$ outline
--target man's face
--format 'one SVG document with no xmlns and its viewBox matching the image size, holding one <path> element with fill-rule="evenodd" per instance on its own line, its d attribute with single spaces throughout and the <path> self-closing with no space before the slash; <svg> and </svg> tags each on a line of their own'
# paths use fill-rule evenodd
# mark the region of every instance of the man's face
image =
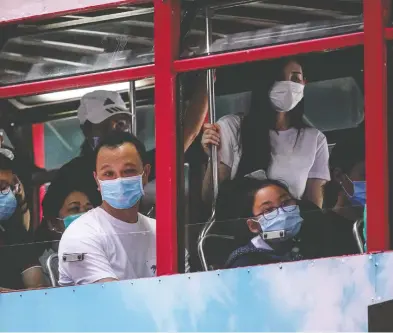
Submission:
<svg viewBox="0 0 393 333">
<path fill-rule="evenodd" d="M 95 143 L 93 138 L 101 138 L 105 136 L 110 132 L 115 130 L 125 132 L 131 133 L 132 126 L 131 124 L 132 120 L 131 115 L 125 114 L 118 114 L 110 117 L 101 123 L 97 124 L 92 124 L 91 131 L 88 132 L 84 131 L 85 136 L 92 146 Z"/>
<path fill-rule="evenodd" d="M 116 148 L 104 147 L 101 148 L 97 156 L 95 177 L 98 185 L 100 187 L 98 180 L 104 181 L 105 180 L 113 180 L 119 178 L 123 178 L 141 175 L 143 174 L 143 185 L 147 185 L 148 178 L 150 171 L 150 165 L 143 166 L 143 164 L 139 154 L 134 145 L 130 143 L 126 143 Z"/>
</svg>

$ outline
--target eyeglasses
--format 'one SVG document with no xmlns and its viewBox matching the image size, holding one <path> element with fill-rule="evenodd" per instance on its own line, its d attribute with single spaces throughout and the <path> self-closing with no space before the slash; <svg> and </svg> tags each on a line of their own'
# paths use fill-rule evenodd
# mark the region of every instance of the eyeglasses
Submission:
<svg viewBox="0 0 393 333">
<path fill-rule="evenodd" d="M 6 185 L 0 188 L 0 192 L 2 195 L 6 195 L 12 191 L 15 193 L 19 191 L 19 184 L 14 184 L 16 185 Z"/>
<path fill-rule="evenodd" d="M 289 199 L 284 201 L 283 201 L 280 206 L 276 207 L 269 207 L 268 209 L 258 216 L 258 220 L 262 215 L 265 220 L 271 220 L 277 217 L 279 212 L 280 207 L 284 212 L 291 212 L 295 210 L 296 208 L 296 200 L 294 199 Z"/>
</svg>

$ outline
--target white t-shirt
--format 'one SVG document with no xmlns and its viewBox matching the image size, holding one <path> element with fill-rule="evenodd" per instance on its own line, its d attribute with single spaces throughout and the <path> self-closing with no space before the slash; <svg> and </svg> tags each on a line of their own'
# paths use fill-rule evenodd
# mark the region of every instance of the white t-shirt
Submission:
<svg viewBox="0 0 393 333">
<path fill-rule="evenodd" d="M 328 147 L 326 138 L 320 131 L 312 127 L 301 129 L 299 137 L 297 137 L 299 131 L 293 128 L 283 131 L 270 131 L 270 140 L 272 148 L 271 157 L 272 155 L 271 163 L 267 172 L 267 176 L 272 179 L 281 180 L 287 184 L 292 195 L 297 198 L 301 198 L 305 190 L 307 179 L 314 178 L 326 180 L 330 180 L 330 175 L 328 163 L 329 155 Z M 231 168 L 231 179 L 235 178 L 238 168 L 242 152 L 241 147 L 240 135 L 241 115 L 228 115 L 221 118 L 218 122 L 220 126 L 221 141 L 220 154 L 220 161 Z M 254 130 L 258 130 L 257 123 Z"/>
<path fill-rule="evenodd" d="M 98 207 L 87 212 L 71 224 L 63 234 L 59 247 L 59 282 L 61 286 L 85 284 L 93 283 L 103 278 L 113 278 L 121 280 L 155 276 L 156 272 L 156 221 L 138 213 L 138 223 L 127 223 L 117 219 L 105 212 L 102 208 Z M 85 259 L 79 261 L 62 261 L 63 254 L 83 254 Z"/>
</svg>

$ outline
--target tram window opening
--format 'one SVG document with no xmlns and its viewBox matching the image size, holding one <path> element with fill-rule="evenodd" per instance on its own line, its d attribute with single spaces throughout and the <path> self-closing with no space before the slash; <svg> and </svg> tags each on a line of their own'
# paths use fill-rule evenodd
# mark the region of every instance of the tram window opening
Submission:
<svg viewBox="0 0 393 333">
<path fill-rule="evenodd" d="M 324 153 L 326 157 L 323 161 L 326 178 L 317 184 L 322 198 L 319 206 L 308 205 L 303 215 L 309 211 L 320 214 L 326 222 L 318 231 L 318 237 L 324 237 L 320 231 L 325 228 L 332 239 L 328 239 L 323 248 L 320 256 L 342 255 L 359 253 L 360 249 L 354 234 L 354 224 L 358 219 L 363 220 L 365 206 L 364 133 L 363 125 L 364 117 L 363 84 L 362 78 L 363 70 L 363 61 L 360 47 L 321 54 L 310 54 L 300 58 L 308 80 L 304 89 L 303 99 L 305 128 L 309 128 L 319 132 L 324 143 Z M 225 131 L 229 129 L 234 131 L 231 140 L 231 147 L 228 151 L 234 154 L 241 149 L 242 122 L 252 109 L 252 91 L 251 86 L 260 80 L 260 84 L 256 86 L 259 94 L 263 93 L 263 81 L 268 77 L 269 69 L 286 61 L 282 59 L 252 64 L 221 68 L 217 70 L 216 95 L 215 101 L 217 120 L 237 117 L 239 123 L 232 123 L 227 127 L 219 121 L 218 136 L 215 140 L 219 147 L 219 158 L 222 158 L 220 150 L 227 139 Z M 206 238 L 206 247 L 211 256 L 215 256 L 214 252 L 217 248 L 227 247 L 226 255 L 234 250 L 234 246 L 241 247 L 236 236 L 242 234 L 237 228 L 225 227 L 226 223 L 242 224 L 243 235 L 250 235 L 246 221 L 249 216 L 238 212 L 231 215 L 215 216 L 217 223 L 209 232 L 212 236 Z M 295 200 L 307 200 L 304 194 L 296 195 L 291 180 L 265 171 L 261 180 L 257 169 L 250 169 L 241 177 L 229 168 L 226 182 L 235 182 L 249 174 L 251 178 L 258 174 L 257 181 L 264 181 L 264 177 L 283 182 Z M 281 168 L 290 170 L 294 176 L 298 178 L 298 168 L 291 164 L 299 150 L 296 132 L 287 156 L 281 159 Z M 243 199 L 238 197 L 238 201 L 228 201 L 220 208 L 229 211 L 236 211 L 237 207 Z M 262 128 L 263 123 L 255 120 L 248 133 L 257 132 Z M 189 232 L 195 235 L 204 228 L 199 224 L 188 226 Z M 242 185 L 238 184 L 233 187 L 225 196 L 236 196 Z M 352 208 L 350 216 L 342 212 L 346 201 Z M 335 247 L 332 240 L 341 227 L 343 231 Z M 334 188 L 329 194 L 331 202 L 325 202 L 325 192 Z M 288 128 L 276 130 L 277 136 L 285 134 Z M 221 257 L 221 262 L 213 263 L 213 267 L 225 267 Z M 210 213 L 205 208 L 203 222 L 207 220 Z M 308 177 L 318 179 L 322 175 L 317 172 Z M 211 165 L 205 163 L 205 173 L 210 171 Z M 328 163 L 330 153 L 334 156 L 333 164 Z M 244 153 L 240 150 L 237 167 Z M 293 81 L 281 77 L 281 81 Z M 357 147 L 351 149 L 348 142 Z M 321 156 L 318 148 L 315 156 Z M 305 154 L 301 158 L 304 166 Z M 359 235 L 363 243 L 365 236 Z M 253 140 L 256 147 L 259 140 Z M 337 59 L 341 59 L 341 63 L 337 64 Z M 202 145 L 206 142 L 202 136 Z M 271 94 L 271 87 L 266 91 Z M 190 165 L 191 170 L 197 166 Z M 217 215 L 219 207 L 215 206 Z M 190 210 L 197 211 L 196 206 Z M 300 130 L 300 138 L 304 135 Z M 277 151 L 274 147 L 272 154 Z M 259 153 L 255 151 L 254 157 Z M 191 172 L 191 185 L 193 176 Z M 199 204 L 190 203 L 194 206 Z"/>
</svg>

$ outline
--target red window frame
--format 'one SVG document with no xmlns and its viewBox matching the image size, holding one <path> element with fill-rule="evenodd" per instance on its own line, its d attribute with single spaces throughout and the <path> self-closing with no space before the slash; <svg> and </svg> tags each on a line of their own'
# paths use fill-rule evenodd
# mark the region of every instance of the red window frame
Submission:
<svg viewBox="0 0 393 333">
<path fill-rule="evenodd" d="M 364 32 L 359 32 L 286 44 L 256 48 L 251 50 L 243 50 L 177 61 L 180 17 L 180 0 L 154 0 L 155 64 L 100 73 L 95 73 L 4 87 L 0 87 L 0 98 L 7 98 L 19 96 L 128 80 L 134 80 L 155 75 L 157 163 L 161 166 L 157 169 L 157 275 L 172 274 L 178 273 L 177 254 L 177 190 L 178 182 L 177 168 L 178 154 L 176 140 L 176 78 L 177 74 L 194 70 L 201 70 L 253 61 L 271 59 L 280 57 L 359 45 L 364 45 L 365 65 L 365 109 L 367 186 L 369 195 L 367 199 L 367 218 L 369 222 L 367 230 L 368 252 L 375 252 L 389 250 L 389 195 L 388 168 L 387 126 L 386 40 L 393 40 L 393 28 L 386 28 L 386 12 L 390 5 L 390 0 L 364 0 Z M 37 127 L 33 134 L 39 138 L 43 135 Z M 42 156 L 39 146 L 34 149 L 36 156 Z M 34 142 L 43 141 L 35 138 Z"/>
</svg>

